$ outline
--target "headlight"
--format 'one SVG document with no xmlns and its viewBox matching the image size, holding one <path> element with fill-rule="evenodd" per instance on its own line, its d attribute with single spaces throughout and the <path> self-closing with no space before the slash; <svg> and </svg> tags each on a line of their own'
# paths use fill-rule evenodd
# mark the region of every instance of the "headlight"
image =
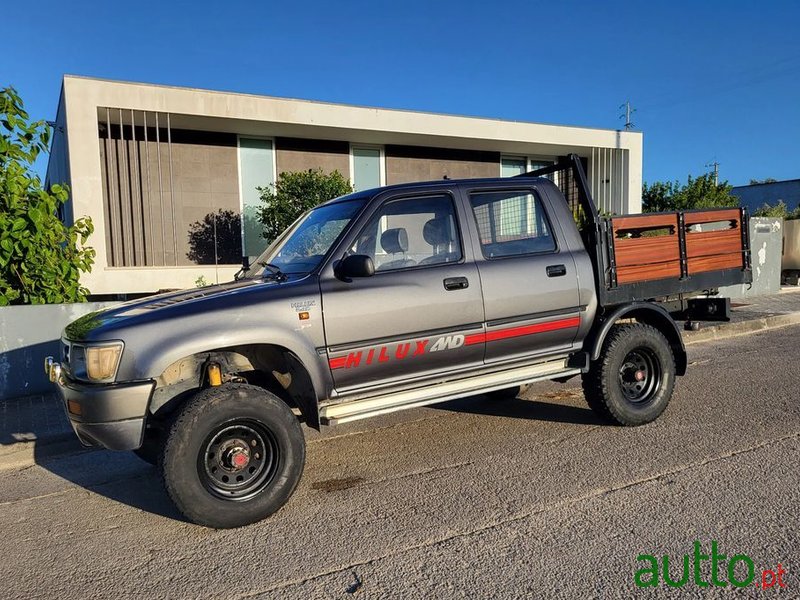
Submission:
<svg viewBox="0 0 800 600">
<path fill-rule="evenodd" d="M 116 343 L 99 346 L 85 346 L 85 364 L 86 374 L 89 380 L 96 382 L 104 382 L 113 381 L 116 374 L 123 348 L 123 343 Z"/>
</svg>

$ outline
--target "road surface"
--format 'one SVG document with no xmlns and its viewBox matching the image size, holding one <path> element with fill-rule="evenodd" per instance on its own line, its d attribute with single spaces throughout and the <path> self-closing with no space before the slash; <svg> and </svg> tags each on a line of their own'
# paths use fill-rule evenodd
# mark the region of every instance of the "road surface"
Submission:
<svg viewBox="0 0 800 600">
<path fill-rule="evenodd" d="M 713 540 L 727 557 L 745 554 L 754 562 L 755 579 L 743 593 L 763 597 L 761 570 L 783 568 L 781 597 L 800 597 L 800 376 L 798 369 L 800 326 L 690 346 L 689 374 L 678 381 L 673 402 L 659 421 L 633 430 L 601 424 L 585 406 L 577 381 L 532 386 L 519 400 L 493 401 L 480 397 L 308 433 L 308 461 L 302 481 L 290 503 L 270 520 L 240 530 L 212 531 L 181 521 L 162 490 L 155 470 L 132 455 L 98 451 L 41 461 L 36 466 L 0 474 L 0 598 L 248 598 L 609 597 L 654 596 L 668 592 L 662 579 L 657 587 L 637 588 L 633 575 L 646 564 L 638 555 L 669 556 L 677 580 L 683 554 L 692 554 L 695 540 L 708 555 Z M 729 596 L 731 588 L 699 587 L 691 577 L 681 590 L 683 596 Z M 746 579 L 748 564 L 740 559 L 733 571 L 738 580 Z M 709 561 L 701 563 L 701 582 L 711 578 Z"/>
</svg>

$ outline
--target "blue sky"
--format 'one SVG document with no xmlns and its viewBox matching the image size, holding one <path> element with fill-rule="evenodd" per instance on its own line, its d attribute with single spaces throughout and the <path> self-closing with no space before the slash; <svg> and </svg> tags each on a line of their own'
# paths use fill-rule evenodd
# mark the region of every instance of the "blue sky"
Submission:
<svg viewBox="0 0 800 600">
<path fill-rule="evenodd" d="M 613 2 L 565 1 L 507 3 L 459 1 L 300 1 L 92 2 L 86 1 L 7 2 L 2 10 L 7 48 L 0 66 L 0 86 L 15 85 L 33 117 L 53 119 L 63 73 L 377 106 L 608 128 L 622 128 L 619 106 L 628 98 L 637 110 L 632 120 L 644 134 L 644 175 L 646 182 L 702 174 L 710 161 L 719 160 L 721 178 L 740 185 L 752 178 L 800 178 L 800 1 Z"/>
</svg>

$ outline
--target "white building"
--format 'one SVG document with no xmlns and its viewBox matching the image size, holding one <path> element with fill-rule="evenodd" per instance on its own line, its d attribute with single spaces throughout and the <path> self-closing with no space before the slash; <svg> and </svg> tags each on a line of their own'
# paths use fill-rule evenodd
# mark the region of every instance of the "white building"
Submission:
<svg viewBox="0 0 800 600">
<path fill-rule="evenodd" d="M 72 194 L 63 218 L 68 221 L 81 216 L 91 216 L 96 230 L 89 242 L 97 251 L 96 265 L 81 281 L 96 296 L 147 293 L 161 289 L 191 287 L 200 275 L 208 282 L 229 280 L 237 270 L 241 254 L 256 255 L 264 245 L 253 217 L 259 196 L 255 188 L 273 183 L 280 172 L 316 168 L 341 171 L 359 189 L 417 180 L 512 175 L 550 163 L 569 152 L 583 156 L 594 198 L 602 211 L 632 214 L 641 210 L 642 134 L 637 132 L 562 126 L 364 107 L 69 76 L 64 77 L 47 175 L 47 184 L 68 183 Z M 208 252 L 208 240 L 217 240 L 217 252 Z"/>
</svg>

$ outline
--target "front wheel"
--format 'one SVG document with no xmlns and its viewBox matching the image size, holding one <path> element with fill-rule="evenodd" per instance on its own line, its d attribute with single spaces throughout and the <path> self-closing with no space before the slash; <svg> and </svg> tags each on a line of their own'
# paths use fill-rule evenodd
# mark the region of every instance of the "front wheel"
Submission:
<svg viewBox="0 0 800 600">
<path fill-rule="evenodd" d="M 305 458 L 305 440 L 298 420 L 287 405 L 275 395 L 255 386 L 240 384 L 228 384 L 203 390 L 190 399 L 175 418 L 166 440 L 161 461 L 162 474 L 167 492 L 179 510 L 193 522 L 213 528 L 231 528 L 246 525 L 263 519 L 280 509 L 289 499 L 302 475 Z"/>
<path fill-rule="evenodd" d="M 675 363 L 671 348 L 663 334 L 652 326 L 638 323 L 614 326 L 605 339 L 599 359 L 591 364 L 589 372 L 583 375 L 583 390 L 589 406 L 601 417 L 618 425 L 629 426 L 641 425 L 655 420 L 666 408 L 671 398 L 675 380 Z"/>
</svg>

